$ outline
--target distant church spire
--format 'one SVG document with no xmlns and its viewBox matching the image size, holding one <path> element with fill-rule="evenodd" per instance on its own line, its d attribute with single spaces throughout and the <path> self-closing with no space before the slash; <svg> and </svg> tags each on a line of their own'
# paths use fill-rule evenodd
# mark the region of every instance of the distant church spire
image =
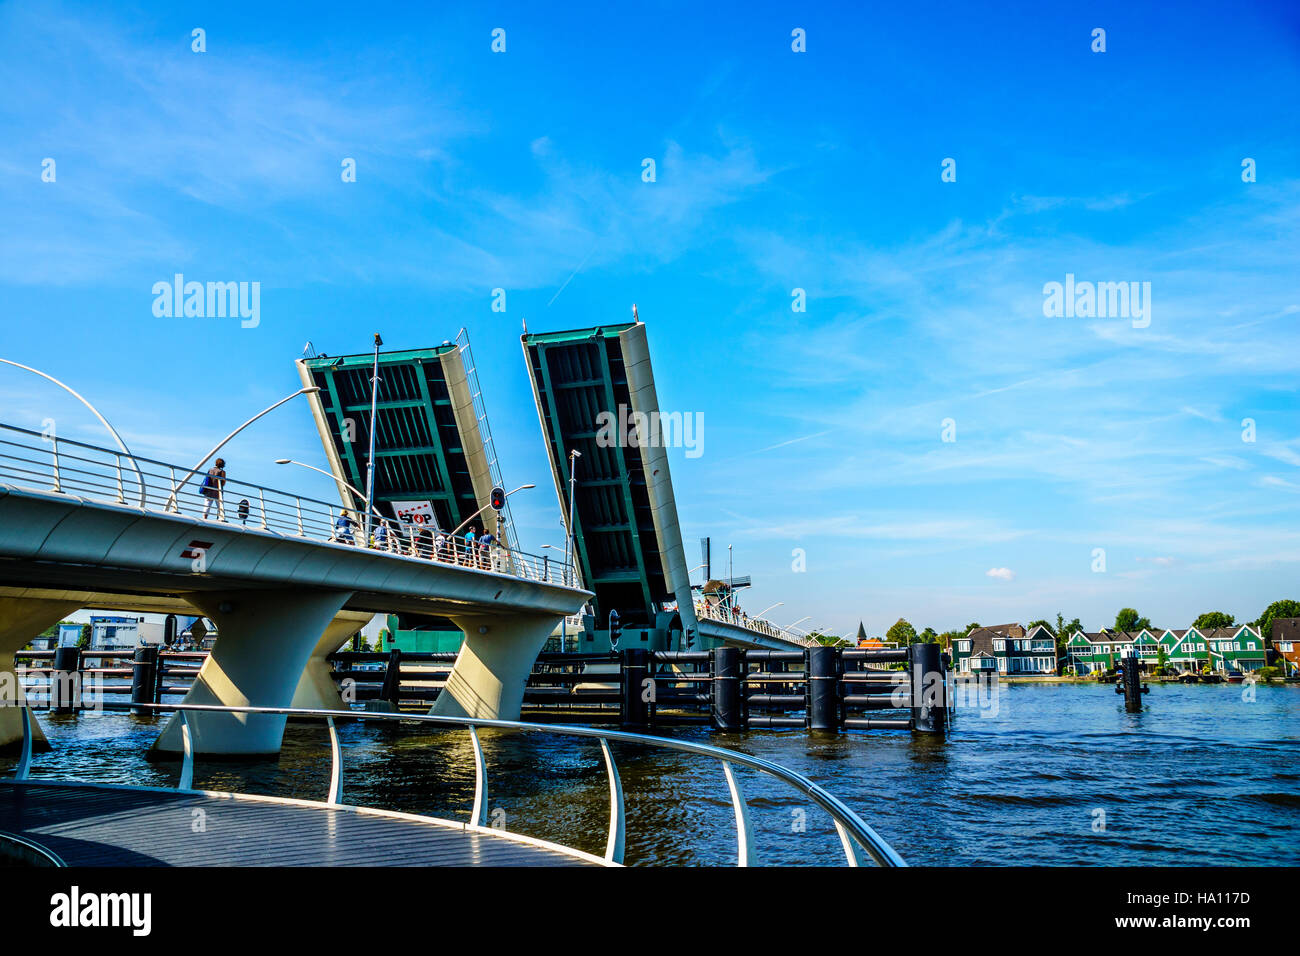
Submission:
<svg viewBox="0 0 1300 956">
<path fill-rule="evenodd" d="M 860 621 L 857 633 L 857 640 L 860 642 L 868 640 L 863 623 Z"/>
</svg>

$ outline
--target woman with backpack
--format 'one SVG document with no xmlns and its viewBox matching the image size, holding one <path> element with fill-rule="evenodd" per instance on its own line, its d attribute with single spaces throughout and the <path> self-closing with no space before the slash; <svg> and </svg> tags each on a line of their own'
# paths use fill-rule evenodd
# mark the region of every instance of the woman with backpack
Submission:
<svg viewBox="0 0 1300 956">
<path fill-rule="evenodd" d="M 204 499 L 203 519 L 207 520 L 213 504 L 217 503 L 217 514 L 218 520 L 222 520 L 221 496 L 226 478 L 224 458 L 217 458 L 214 467 L 209 470 L 204 478 L 200 489 L 200 493 Z"/>
<path fill-rule="evenodd" d="M 356 546 L 354 530 L 356 524 L 348 511 L 342 510 L 336 520 L 333 540 L 336 542 Z"/>
</svg>

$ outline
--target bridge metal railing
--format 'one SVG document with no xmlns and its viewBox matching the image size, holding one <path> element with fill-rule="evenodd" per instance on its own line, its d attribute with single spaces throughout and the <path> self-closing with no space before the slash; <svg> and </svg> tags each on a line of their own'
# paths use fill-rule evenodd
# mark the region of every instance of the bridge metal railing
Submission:
<svg viewBox="0 0 1300 956">
<path fill-rule="evenodd" d="M 400 557 L 416 558 L 573 587 L 575 579 L 571 563 L 518 551 L 509 551 L 500 541 L 485 546 L 477 539 L 405 525 L 378 514 L 369 541 L 365 540 L 359 515 L 340 506 L 228 478 L 205 485 L 206 472 L 191 473 L 188 468 L 0 423 L 0 482 L 34 490 L 59 493 L 156 513 L 197 516 L 219 527 L 250 530 L 380 551 Z"/>
<path fill-rule="evenodd" d="M 182 766 L 177 789 L 192 790 L 195 755 L 189 713 L 199 712 L 323 718 L 329 732 L 331 752 L 331 774 L 326 803 L 342 806 L 343 782 L 342 751 L 334 719 L 352 719 L 402 721 L 468 729 L 475 758 L 475 790 L 470 816 L 470 827 L 488 832 L 488 768 L 478 733 L 479 728 L 516 732 L 595 738 L 601 747 L 610 792 L 610 818 L 604 858 L 608 863 L 623 864 L 626 838 L 624 795 L 617 767 L 609 745 L 611 741 L 682 752 L 718 760 L 729 788 L 737 831 L 737 866 L 749 866 L 758 863 L 754 835 L 744 791 L 735 770 L 743 766 L 783 782 L 827 812 L 834 823 L 849 867 L 861 866 L 869 860 L 882 867 L 906 867 L 903 858 L 847 805 L 805 776 L 773 762 L 741 752 L 705 744 L 627 732 L 559 724 L 545 724 L 477 718 L 291 708 L 181 704 L 145 704 L 144 708 L 161 711 L 172 710 L 181 712 Z M 23 740 L 14 779 L 29 778 L 32 755 L 32 734 L 30 710 L 22 707 Z"/>
<path fill-rule="evenodd" d="M 803 647 L 818 646 L 818 642 L 802 637 L 763 618 L 750 618 L 737 609 L 730 609 L 724 605 L 711 605 L 707 601 L 695 603 L 696 618 L 716 621 L 749 630 Z"/>
</svg>

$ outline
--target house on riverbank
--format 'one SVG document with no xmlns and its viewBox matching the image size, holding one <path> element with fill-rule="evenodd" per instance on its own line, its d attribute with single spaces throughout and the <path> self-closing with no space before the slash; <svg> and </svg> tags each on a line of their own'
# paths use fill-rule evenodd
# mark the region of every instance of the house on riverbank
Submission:
<svg viewBox="0 0 1300 956">
<path fill-rule="evenodd" d="M 1213 672 L 1224 673 L 1235 670 L 1245 673 L 1258 670 L 1265 665 L 1264 641 L 1258 631 L 1250 625 L 1199 629 L 1145 629 L 1135 632 L 1115 631 L 1103 628 L 1100 632 L 1075 631 L 1065 643 L 1065 668 L 1081 675 L 1112 669 L 1131 648 L 1144 672 L 1154 670 L 1163 656 L 1167 665 L 1177 671 L 1200 671 L 1207 666 Z"/>
<path fill-rule="evenodd" d="M 1283 666 L 1288 677 L 1300 671 L 1300 618 L 1279 618 L 1272 621 L 1272 646 L 1277 655 L 1279 666 Z"/>
<path fill-rule="evenodd" d="M 954 640 L 952 648 L 953 670 L 960 673 L 1037 674 L 1053 675 L 1058 670 L 1055 639 L 1050 631 L 1041 624 L 1027 632 L 1023 625 L 1016 623 L 974 628 L 964 637 Z"/>
</svg>

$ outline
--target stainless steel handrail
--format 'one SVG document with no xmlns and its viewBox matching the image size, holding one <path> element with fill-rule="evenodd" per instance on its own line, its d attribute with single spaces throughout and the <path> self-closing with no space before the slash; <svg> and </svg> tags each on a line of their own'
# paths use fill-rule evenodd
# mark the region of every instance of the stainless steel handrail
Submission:
<svg viewBox="0 0 1300 956">
<path fill-rule="evenodd" d="M 696 617 L 715 621 L 776 638 L 804 647 L 812 647 L 819 646 L 818 642 L 801 637 L 763 618 L 747 618 L 739 619 L 706 602 L 695 604 Z"/>
<path fill-rule="evenodd" d="M 123 493 L 121 452 L 64 438 L 51 448 L 39 432 L 0 422 L 0 479 L 22 488 L 89 499 L 112 505 L 162 514 L 185 514 L 184 509 L 204 512 L 204 519 L 228 529 L 300 538 L 370 550 L 404 558 L 413 558 L 572 587 L 575 579 L 571 563 L 502 547 L 499 542 L 486 549 L 465 537 L 443 534 L 444 546 L 437 549 L 433 531 L 427 538 L 391 519 L 383 518 L 384 534 L 361 542 L 355 519 L 341 531 L 338 520 L 347 509 L 329 503 L 227 478 L 215 497 L 206 497 L 193 481 L 177 486 L 175 465 L 135 455 L 131 456 L 142 484 L 139 507 L 126 501 Z M 245 512 L 237 504 L 242 498 L 249 503 Z M 30 439 L 26 443 L 14 440 L 19 435 Z"/>
<path fill-rule="evenodd" d="M 849 866 L 861 866 L 868 858 L 883 867 L 907 866 L 901 856 L 845 803 L 803 775 L 768 760 L 721 747 L 623 731 L 558 724 L 546 724 L 478 718 L 296 708 L 181 704 L 136 704 L 141 708 L 182 712 L 182 766 L 179 789 L 191 788 L 195 755 L 187 714 L 198 712 L 325 718 L 331 732 L 332 770 L 328 803 L 340 803 L 342 791 L 342 756 L 332 724 L 335 718 L 418 722 L 469 729 L 475 756 L 475 792 L 470 824 L 485 828 L 487 817 L 487 767 L 477 730 L 481 728 L 595 738 L 600 741 L 610 786 L 611 809 L 605 859 L 622 864 L 626 829 L 623 793 L 616 765 L 607 743 L 615 741 L 683 752 L 720 760 L 728 784 L 736 822 L 738 846 L 737 866 L 750 866 L 758 861 L 747 802 L 733 767 L 742 766 L 775 777 L 806 796 L 832 817 Z"/>
<path fill-rule="evenodd" d="M 0 847 L 7 844 L 18 849 L 17 854 L 10 853 L 25 859 L 30 863 L 35 860 L 35 865 L 62 868 L 68 866 L 57 854 L 45 847 L 31 840 L 16 834 L 5 831 L 0 831 Z M 6 854 L 0 853 L 0 859 Z"/>
</svg>

